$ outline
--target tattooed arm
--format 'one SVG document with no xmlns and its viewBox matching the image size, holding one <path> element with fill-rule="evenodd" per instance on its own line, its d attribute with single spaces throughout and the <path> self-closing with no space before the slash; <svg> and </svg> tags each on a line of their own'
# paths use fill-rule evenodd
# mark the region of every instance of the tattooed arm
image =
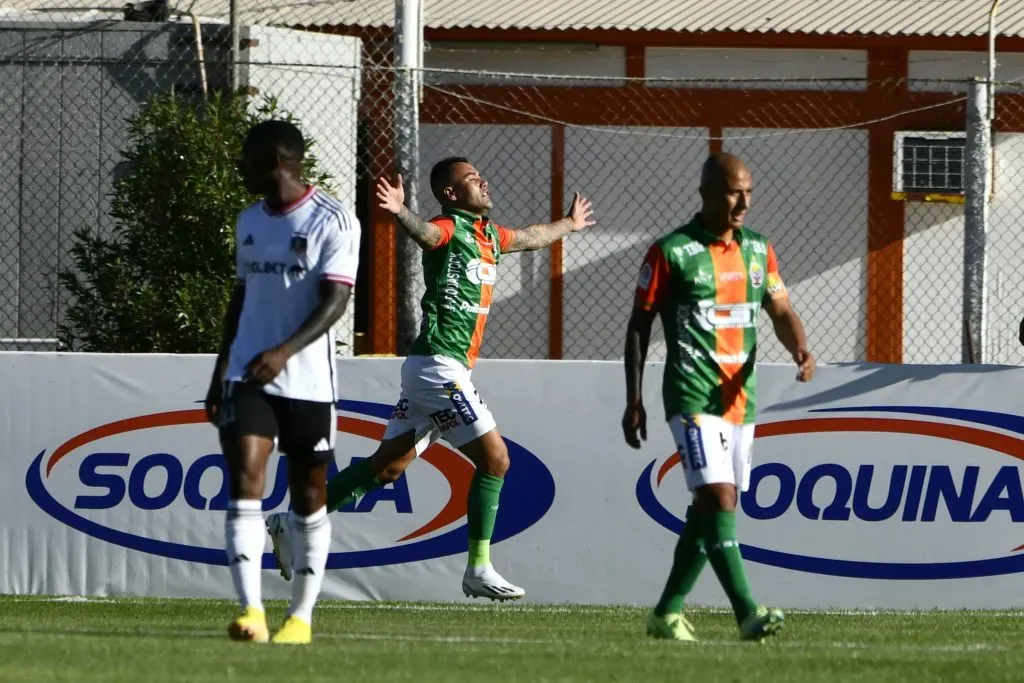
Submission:
<svg viewBox="0 0 1024 683">
<path fill-rule="evenodd" d="M 401 176 L 399 175 L 395 186 L 391 185 L 386 178 L 380 178 L 377 187 L 377 196 L 380 202 L 380 206 L 395 215 L 396 220 L 415 242 L 427 250 L 437 247 L 442 238 L 442 233 L 438 226 L 417 216 L 404 205 L 405 194 Z"/>
<path fill-rule="evenodd" d="M 512 252 L 537 250 L 546 247 L 563 238 L 572 232 L 581 230 L 594 224 L 590 219 L 592 215 L 591 201 L 576 193 L 568 215 L 559 221 L 547 224 L 533 225 L 513 231 L 513 236 L 510 243 L 503 250 L 508 253 Z"/>
<path fill-rule="evenodd" d="M 395 217 L 397 221 L 415 242 L 425 250 L 429 250 L 437 247 L 442 237 L 441 229 L 432 222 L 424 220 L 409 210 L 406 206 L 402 205 Z"/>
</svg>

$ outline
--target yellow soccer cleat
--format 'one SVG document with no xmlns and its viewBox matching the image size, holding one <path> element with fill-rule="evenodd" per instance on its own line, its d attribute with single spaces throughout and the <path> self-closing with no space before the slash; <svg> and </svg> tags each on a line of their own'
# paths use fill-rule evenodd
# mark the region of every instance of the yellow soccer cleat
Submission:
<svg viewBox="0 0 1024 683">
<path fill-rule="evenodd" d="M 692 642 L 696 641 L 692 624 L 680 613 L 670 613 L 660 617 L 652 611 L 648 618 L 646 628 L 648 635 L 656 639 L 661 639 Z"/>
<path fill-rule="evenodd" d="M 267 643 L 269 639 L 269 632 L 266 621 L 265 613 L 259 609 L 251 606 L 246 608 L 242 615 L 235 619 L 228 627 L 228 635 L 233 640 L 246 642 Z"/>
<path fill-rule="evenodd" d="M 274 635 L 271 642 L 275 644 L 282 644 L 301 645 L 311 643 L 312 639 L 311 625 L 295 616 L 289 616 L 280 629 Z"/>
</svg>

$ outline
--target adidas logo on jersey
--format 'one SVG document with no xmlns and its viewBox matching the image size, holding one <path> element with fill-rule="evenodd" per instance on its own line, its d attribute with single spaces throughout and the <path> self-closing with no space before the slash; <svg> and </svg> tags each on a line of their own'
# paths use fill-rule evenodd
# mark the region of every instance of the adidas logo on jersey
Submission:
<svg viewBox="0 0 1024 683">
<path fill-rule="evenodd" d="M 331 446 L 328 442 L 326 438 L 321 438 L 317 443 L 314 448 L 314 452 L 321 452 L 333 450 Z"/>
<path fill-rule="evenodd" d="M 254 239 L 252 235 L 248 235 L 244 240 L 242 243 L 242 246 L 252 246 L 254 243 Z"/>
</svg>

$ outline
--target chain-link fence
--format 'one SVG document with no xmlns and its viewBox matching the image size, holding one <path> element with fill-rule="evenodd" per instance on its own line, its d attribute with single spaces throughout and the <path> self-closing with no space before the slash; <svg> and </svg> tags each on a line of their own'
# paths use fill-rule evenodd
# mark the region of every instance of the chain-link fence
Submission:
<svg viewBox="0 0 1024 683">
<path fill-rule="evenodd" d="M 883 79 L 726 81 L 601 75 L 602 48 L 585 55 L 555 50 L 546 64 L 472 47 L 433 49 L 428 45 L 420 99 L 419 211 L 424 217 L 439 210 L 426 181 L 432 162 L 451 154 L 469 156 L 491 182 L 495 221 L 512 228 L 559 218 L 576 190 L 593 198 L 598 225 L 547 250 L 509 256 L 502 262 L 484 348 L 485 357 L 618 359 L 639 263 L 650 242 L 682 224 L 699 209 L 698 170 L 709 151 L 723 149 L 741 155 L 755 174 L 755 195 L 749 223 L 775 243 L 784 275 L 821 361 L 865 360 L 948 363 L 961 361 L 963 244 L 962 163 L 966 84 Z M 0 193 L 5 266 L 0 279 L 0 338 L 5 348 L 52 348 L 68 302 L 55 277 L 66 267 L 74 229 L 111 230 L 110 190 L 122 167 L 127 121 L 152 94 L 172 89 L 195 98 L 230 85 L 228 26 L 185 23 L 9 24 L 0 27 L 0 101 L 8 131 L 0 158 L 8 181 Z M 365 228 L 354 318 L 357 352 L 394 352 L 398 271 L 393 223 L 373 202 L 373 182 L 394 170 L 396 135 L 392 31 L 354 28 L 315 33 L 250 25 L 243 11 L 239 79 L 257 98 L 272 96 L 299 120 L 340 199 L 355 208 Z M 1024 268 L 1017 255 L 1018 165 L 1024 154 L 1024 100 L 1012 83 L 999 86 L 992 216 L 989 239 L 986 361 L 1012 363 L 1024 360 L 1015 337 L 1020 314 L 1013 304 Z M 761 360 L 787 360 L 764 320 Z M 587 58 L 589 77 L 563 75 Z M 663 358 L 664 346 L 655 342 L 651 358 Z"/>
</svg>

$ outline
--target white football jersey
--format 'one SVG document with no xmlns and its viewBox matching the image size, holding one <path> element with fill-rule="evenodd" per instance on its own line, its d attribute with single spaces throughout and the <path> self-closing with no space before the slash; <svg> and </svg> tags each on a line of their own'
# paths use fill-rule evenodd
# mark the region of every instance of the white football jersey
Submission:
<svg viewBox="0 0 1024 683">
<path fill-rule="evenodd" d="M 230 350 L 227 380 L 237 381 L 246 377 L 246 366 L 258 355 L 281 344 L 298 330 L 319 304 L 319 284 L 323 279 L 354 285 L 357 273 L 360 241 L 360 226 L 355 214 L 334 198 L 312 187 L 301 199 L 278 212 L 271 212 L 264 201 L 249 207 L 240 214 L 236 226 L 237 276 L 245 285 L 244 302 L 236 335 Z M 292 356 L 276 379 L 262 388 L 266 393 L 295 399 L 323 402 L 335 402 L 335 341 L 333 330 Z"/>
</svg>

